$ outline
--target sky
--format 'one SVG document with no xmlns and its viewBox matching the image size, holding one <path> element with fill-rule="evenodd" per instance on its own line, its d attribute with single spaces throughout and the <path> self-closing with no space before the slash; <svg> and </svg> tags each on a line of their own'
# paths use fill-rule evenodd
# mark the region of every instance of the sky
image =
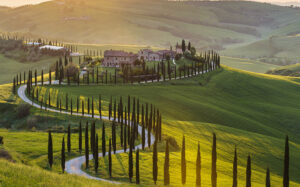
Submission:
<svg viewBox="0 0 300 187">
<path fill-rule="evenodd" d="M 0 0 L 0 6 L 5 6 L 16 7 L 28 4 L 35 4 L 47 1 L 50 1 L 48 0 Z M 292 2 L 294 2 L 290 4 L 300 4 L 300 0 L 255 0 L 253 1 L 265 2 L 277 4 L 282 4 Z"/>
</svg>

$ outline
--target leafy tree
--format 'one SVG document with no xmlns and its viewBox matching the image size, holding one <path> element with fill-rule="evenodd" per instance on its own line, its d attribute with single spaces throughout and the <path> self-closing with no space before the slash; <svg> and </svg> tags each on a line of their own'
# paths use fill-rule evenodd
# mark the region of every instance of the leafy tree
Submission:
<svg viewBox="0 0 300 187">
<path fill-rule="evenodd" d="M 198 143 L 197 159 L 196 160 L 196 186 L 199 187 L 201 186 L 201 159 L 200 148 L 200 144 Z"/>
<path fill-rule="evenodd" d="M 212 154 L 212 164 L 211 177 L 212 187 L 216 187 L 217 185 L 217 177 L 216 164 L 217 160 L 216 145 L 216 136 L 214 132 L 213 134 L 213 139 Z"/>
<path fill-rule="evenodd" d="M 247 161 L 246 176 L 246 187 L 251 187 L 251 158 L 249 154 L 248 157 Z"/>
<path fill-rule="evenodd" d="M 61 163 L 62 171 L 64 174 L 65 166 L 65 147 L 64 136 L 62 142 L 61 157 Z"/>
<path fill-rule="evenodd" d="M 185 150 L 185 136 L 183 136 L 182 144 L 181 157 L 181 179 L 183 186 L 186 182 L 186 165 Z"/>
<path fill-rule="evenodd" d="M 51 131 L 49 131 L 48 134 L 48 161 L 50 168 L 52 168 L 53 160 L 53 145 Z"/>
<path fill-rule="evenodd" d="M 165 156 L 164 171 L 164 185 L 169 185 L 170 183 L 169 167 L 169 146 L 168 141 L 167 139 L 166 144 Z"/>
<path fill-rule="evenodd" d="M 289 141 L 288 136 L 286 136 L 285 145 L 284 163 L 283 181 L 283 187 L 289 187 Z"/>
</svg>

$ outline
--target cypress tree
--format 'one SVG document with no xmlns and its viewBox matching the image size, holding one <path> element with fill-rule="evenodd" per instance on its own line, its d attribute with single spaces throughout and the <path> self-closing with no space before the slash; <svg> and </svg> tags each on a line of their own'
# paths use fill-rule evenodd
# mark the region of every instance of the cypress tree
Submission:
<svg viewBox="0 0 300 187">
<path fill-rule="evenodd" d="M 199 187 L 201 186 L 201 158 L 200 149 L 200 145 L 198 141 L 198 149 L 197 153 L 196 166 L 196 186 Z"/>
<path fill-rule="evenodd" d="M 77 95 L 77 107 L 76 111 L 78 114 L 79 110 L 79 97 Z"/>
<path fill-rule="evenodd" d="M 131 141 L 129 141 L 129 158 L 128 156 L 129 160 L 129 178 L 130 182 L 132 182 L 133 172 L 133 160 L 132 149 L 133 149 Z M 128 127 L 129 129 L 129 126 Z"/>
<path fill-rule="evenodd" d="M 169 148 L 168 141 L 167 139 L 166 144 L 165 156 L 164 171 L 164 185 L 169 185 L 170 183 L 169 167 Z"/>
<path fill-rule="evenodd" d="M 94 118 L 94 105 L 93 96 L 92 98 L 92 105 L 91 103 L 92 111 L 92 118 Z"/>
<path fill-rule="evenodd" d="M 285 145 L 284 161 L 284 165 L 283 180 L 283 187 L 289 187 L 289 141 L 288 136 L 286 136 Z"/>
<path fill-rule="evenodd" d="M 217 160 L 216 145 L 216 136 L 214 132 L 213 134 L 213 139 L 212 154 L 212 163 L 211 178 L 212 187 L 216 187 L 217 185 L 217 177 L 216 164 Z"/>
<path fill-rule="evenodd" d="M 157 147 L 157 141 L 154 142 L 153 151 L 153 178 L 154 184 L 156 184 L 158 171 L 157 160 L 158 162 Z"/>
<path fill-rule="evenodd" d="M 140 184 L 139 168 L 139 149 L 137 149 L 136 154 L 136 184 Z"/>
<path fill-rule="evenodd" d="M 43 71 L 42 69 L 41 76 L 41 83 L 43 86 L 44 80 L 44 78 Z M 25 83 L 25 78 L 24 81 Z"/>
<path fill-rule="evenodd" d="M 99 161 L 98 146 L 98 135 L 97 133 L 95 142 L 94 157 L 94 161 L 95 163 L 94 164 L 96 174 L 98 170 Z"/>
<path fill-rule="evenodd" d="M 48 161 L 50 168 L 52 168 L 53 160 L 53 145 L 51 131 L 49 131 L 48 134 Z"/>
<path fill-rule="evenodd" d="M 109 158 L 109 176 L 112 177 L 112 164 L 111 151 L 111 139 L 109 139 L 109 154 L 108 152 L 109 156 L 108 154 Z"/>
<path fill-rule="evenodd" d="M 101 104 L 101 95 L 99 95 L 99 111 L 100 119 L 102 119 L 102 116 L 101 107 L 102 109 Z"/>
<path fill-rule="evenodd" d="M 112 120 L 116 121 L 116 100 L 114 100 L 114 119 Z"/>
<path fill-rule="evenodd" d="M 82 116 L 84 116 L 84 100 L 82 100 Z"/>
<path fill-rule="evenodd" d="M 80 120 L 79 127 L 79 151 L 81 155 L 82 149 L 82 124 Z"/>
<path fill-rule="evenodd" d="M 16 91 L 16 82 L 14 77 L 13 82 L 13 92 L 15 95 Z"/>
<path fill-rule="evenodd" d="M 181 157 L 181 179 L 183 186 L 186 182 L 186 165 L 185 150 L 185 136 L 183 136 L 182 144 Z"/>
<path fill-rule="evenodd" d="M 183 38 L 182 43 L 182 47 L 181 45 L 182 49 L 183 54 L 186 50 L 185 40 Z"/>
<path fill-rule="evenodd" d="M 70 112 L 72 116 L 73 110 L 73 101 L 71 97 L 70 101 L 71 99 L 71 101 L 70 105 L 71 103 L 70 108 Z M 49 104 L 50 106 L 50 101 Z"/>
<path fill-rule="evenodd" d="M 67 146 L 68 152 L 70 155 L 71 149 L 71 131 L 70 124 L 68 125 L 68 129 L 67 134 L 68 132 L 67 141 Z"/>
<path fill-rule="evenodd" d="M 248 157 L 247 161 L 246 176 L 246 187 L 251 187 L 251 158 L 249 154 Z"/>
<path fill-rule="evenodd" d="M 102 131 L 102 153 L 103 157 L 105 157 L 106 151 L 106 146 L 105 131 L 105 125 L 103 122 Z"/>
<path fill-rule="evenodd" d="M 115 121 L 113 121 L 112 128 L 112 143 L 114 155 L 116 152 L 116 128 Z"/>
<path fill-rule="evenodd" d="M 61 157 L 61 163 L 62 171 L 64 174 L 65 166 L 65 147 L 64 136 L 62 142 Z"/>
<path fill-rule="evenodd" d="M 95 129 L 96 128 L 95 125 L 95 121 L 93 121 L 91 125 L 90 141 L 91 149 L 92 153 L 94 153 L 95 149 L 94 151 L 95 147 L 95 138 L 96 134 Z"/>
<path fill-rule="evenodd" d="M 236 146 L 235 149 L 234 155 L 233 168 L 233 185 L 231 186 L 236 187 L 237 187 L 238 182 L 237 179 L 237 157 Z"/>
<path fill-rule="evenodd" d="M 124 147 L 124 152 L 126 153 L 127 146 L 127 142 L 126 139 L 127 141 L 126 133 L 127 135 L 126 130 L 126 125 L 124 125 L 124 139 L 123 143 Z"/>
<path fill-rule="evenodd" d="M 88 129 L 88 122 L 86 123 L 85 134 L 85 154 L 86 166 L 86 170 L 89 166 L 89 144 Z"/>
<path fill-rule="evenodd" d="M 142 105 L 142 120 L 141 118 L 142 122 L 142 150 L 144 150 L 145 146 L 145 130 L 144 115 L 144 105 Z"/>
<path fill-rule="evenodd" d="M 267 168 L 266 175 L 266 187 L 271 187 L 270 178 L 270 173 L 269 168 Z"/>
<path fill-rule="evenodd" d="M 67 111 L 68 109 L 68 94 L 66 94 L 66 107 L 65 105 Z"/>
<path fill-rule="evenodd" d="M 90 114 L 90 98 L 88 98 L 87 108 L 88 110 L 88 114 Z"/>
</svg>

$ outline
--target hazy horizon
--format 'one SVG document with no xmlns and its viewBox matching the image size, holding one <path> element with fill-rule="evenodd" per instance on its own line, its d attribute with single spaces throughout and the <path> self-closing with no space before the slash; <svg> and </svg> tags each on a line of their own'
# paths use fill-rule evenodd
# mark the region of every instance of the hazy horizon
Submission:
<svg viewBox="0 0 300 187">
<path fill-rule="evenodd" d="M 30 4 L 37 4 L 48 1 L 52 1 L 50 0 L 17 0 L 1 0 L 0 2 L 0 6 L 16 7 L 25 5 Z M 300 2 L 297 2 L 297 0 L 249 0 L 251 1 L 264 2 L 277 4 L 282 5 L 287 5 L 292 4 L 296 5 L 297 3 L 299 6 Z"/>
</svg>

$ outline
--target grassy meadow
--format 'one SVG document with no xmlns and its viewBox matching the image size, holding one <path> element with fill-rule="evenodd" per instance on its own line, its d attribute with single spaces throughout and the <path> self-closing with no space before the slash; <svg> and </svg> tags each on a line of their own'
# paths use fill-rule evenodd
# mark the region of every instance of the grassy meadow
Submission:
<svg viewBox="0 0 300 187">
<path fill-rule="evenodd" d="M 240 186 L 245 184 L 246 159 L 249 153 L 252 158 L 253 177 L 252 181 L 255 186 L 262 186 L 265 181 L 265 169 L 270 166 L 272 185 L 279 186 L 282 182 L 284 139 L 287 133 L 290 138 L 290 177 L 293 186 L 298 186 L 300 182 L 299 176 L 300 166 L 297 161 L 300 157 L 299 145 L 300 141 L 298 134 L 300 130 L 297 126 L 299 119 L 300 105 L 296 102 L 299 98 L 298 92 L 300 91 L 299 80 L 294 78 L 257 74 L 225 67 L 224 68 L 206 75 L 188 79 L 145 85 L 99 86 L 66 86 L 62 87 L 56 86 L 44 87 L 64 93 L 68 93 L 72 96 L 89 97 L 101 95 L 104 101 L 108 102 L 111 96 L 118 98 L 122 95 L 124 99 L 129 95 L 138 97 L 142 103 L 152 103 L 161 111 L 163 118 L 163 135 L 174 137 L 178 145 L 181 146 L 182 136 L 186 135 L 187 168 L 187 185 L 193 185 L 195 181 L 195 165 L 197 144 L 199 141 L 201 148 L 203 185 L 210 185 L 210 177 L 212 136 L 213 131 L 217 134 L 218 170 L 218 182 L 220 186 L 227 186 L 232 184 L 232 162 L 235 145 L 238 149 L 239 179 Z M 127 154 L 113 155 L 113 180 L 128 181 Z M 141 178 L 142 184 L 152 184 L 152 154 L 147 150 L 141 153 Z M 171 151 L 170 158 L 171 184 L 180 185 L 180 151 Z M 163 174 L 164 143 L 159 144 L 159 180 L 158 184 L 162 184 Z M 107 166 L 100 171 L 101 177 L 108 178 Z M 102 159 L 103 163 L 108 162 Z"/>
</svg>

